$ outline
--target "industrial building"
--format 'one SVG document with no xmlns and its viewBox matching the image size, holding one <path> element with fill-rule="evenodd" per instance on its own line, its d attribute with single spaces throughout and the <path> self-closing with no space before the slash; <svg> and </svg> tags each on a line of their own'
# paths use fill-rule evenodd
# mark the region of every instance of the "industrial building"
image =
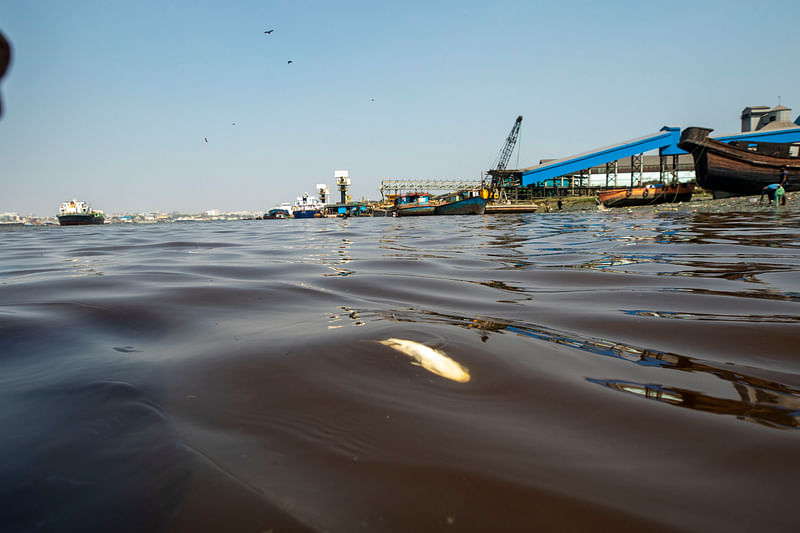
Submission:
<svg viewBox="0 0 800 533">
<path fill-rule="evenodd" d="M 771 109 L 767 106 L 762 106 L 746 107 L 741 114 L 741 132 L 747 132 L 763 130 L 769 130 L 784 129 L 796 127 L 800 127 L 800 115 L 794 123 L 790 119 L 791 109 L 779 104 L 779 105 Z"/>
<path fill-rule="evenodd" d="M 649 182 L 690 181 L 695 178 L 693 157 L 676 146 L 681 134 L 680 128 L 665 126 L 655 133 L 561 159 L 543 159 L 535 166 L 518 169 L 495 169 L 488 172 L 493 187 L 500 191 L 499 196 L 512 200 L 525 197 L 546 195 L 554 190 L 560 194 L 565 189 L 576 195 L 593 194 L 593 190 L 600 188 L 634 186 Z M 741 133 L 712 137 L 723 142 L 739 141 L 789 143 L 800 143 L 800 117 L 791 123 L 791 109 L 780 104 L 772 108 L 765 106 L 746 107 L 741 114 Z M 657 150 L 658 155 L 644 155 Z M 508 151 L 509 140 L 503 150 Z"/>
</svg>

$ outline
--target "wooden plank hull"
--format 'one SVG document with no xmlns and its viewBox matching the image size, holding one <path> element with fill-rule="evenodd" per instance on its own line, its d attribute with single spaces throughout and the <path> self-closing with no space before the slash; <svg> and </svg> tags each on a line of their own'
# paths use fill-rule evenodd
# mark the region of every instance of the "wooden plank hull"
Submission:
<svg viewBox="0 0 800 533">
<path fill-rule="evenodd" d="M 434 215 L 435 209 L 435 205 L 411 205 L 407 206 L 399 206 L 395 209 L 398 216 L 423 216 Z"/>
<path fill-rule="evenodd" d="M 598 193 L 598 200 L 606 207 L 627 207 L 653 205 L 690 201 L 695 187 L 695 183 L 680 183 L 655 187 L 637 187 L 605 191 Z"/>
<path fill-rule="evenodd" d="M 486 201 L 482 198 L 476 196 L 452 202 L 444 203 L 435 206 L 434 215 L 470 215 L 472 214 L 483 215 L 486 209 Z"/>
<path fill-rule="evenodd" d="M 524 213 L 532 213 L 537 211 L 538 207 L 536 204 L 487 204 L 485 210 L 485 214 L 501 214 Z"/>
<path fill-rule="evenodd" d="M 389 217 L 394 216 L 394 207 L 385 208 L 387 207 L 373 207 L 373 217 Z"/>
<path fill-rule="evenodd" d="M 795 157 L 780 157 L 756 152 L 726 144 L 709 138 L 710 129 L 691 127 L 683 131 L 678 147 L 691 153 L 694 159 L 697 183 L 706 190 L 721 191 L 737 195 L 751 195 L 760 194 L 764 186 L 781 181 L 781 170 L 786 167 L 788 174 L 788 180 L 784 187 L 786 191 L 800 190 L 800 160 Z"/>
</svg>

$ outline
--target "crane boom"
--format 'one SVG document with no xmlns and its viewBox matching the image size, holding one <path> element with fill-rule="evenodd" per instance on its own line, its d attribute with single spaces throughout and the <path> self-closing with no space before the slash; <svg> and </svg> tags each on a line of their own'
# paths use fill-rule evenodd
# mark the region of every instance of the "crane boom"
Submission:
<svg viewBox="0 0 800 533">
<path fill-rule="evenodd" d="M 516 119 L 514 124 L 509 134 L 494 166 L 493 170 L 505 170 L 515 146 L 519 132 L 520 126 L 523 118 L 521 114 Z"/>
</svg>

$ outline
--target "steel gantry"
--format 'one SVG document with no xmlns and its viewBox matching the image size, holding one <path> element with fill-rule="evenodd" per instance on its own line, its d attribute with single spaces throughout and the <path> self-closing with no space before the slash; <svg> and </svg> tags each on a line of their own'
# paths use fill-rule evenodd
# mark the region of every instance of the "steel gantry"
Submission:
<svg viewBox="0 0 800 533">
<path fill-rule="evenodd" d="M 480 179 L 386 179 L 381 181 L 381 185 L 379 191 L 384 199 L 386 194 L 399 194 L 403 192 L 457 191 L 463 190 L 476 191 L 480 190 L 482 185 Z"/>
</svg>

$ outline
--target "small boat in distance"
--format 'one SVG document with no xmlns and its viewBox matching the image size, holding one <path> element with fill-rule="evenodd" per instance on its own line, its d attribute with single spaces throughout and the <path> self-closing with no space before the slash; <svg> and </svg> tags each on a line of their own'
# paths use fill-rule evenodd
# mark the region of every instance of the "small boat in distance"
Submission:
<svg viewBox="0 0 800 533">
<path fill-rule="evenodd" d="M 402 195 L 396 196 L 393 211 L 393 215 L 402 216 L 420 216 L 433 215 L 435 211 L 435 204 L 431 202 L 429 193 L 421 193 L 415 192 Z"/>
<path fill-rule="evenodd" d="M 637 187 L 622 188 L 599 192 L 598 199 L 601 204 L 606 207 L 624 207 L 643 206 L 690 201 L 695 187 L 695 183 L 682 183 L 664 184 L 660 183 Z"/>
<path fill-rule="evenodd" d="M 292 207 L 290 203 L 286 202 L 275 207 L 271 209 L 264 215 L 263 219 L 284 219 L 292 217 Z"/>
<path fill-rule="evenodd" d="M 682 132 L 678 147 L 692 154 L 694 160 L 697 183 L 705 189 L 739 195 L 751 195 L 760 194 L 763 187 L 781 181 L 781 174 L 784 169 L 788 172 L 788 181 L 783 185 L 786 191 L 800 190 L 800 159 L 797 146 L 793 144 L 735 141 L 728 144 L 707 137 L 713 129 L 697 127 L 689 127 Z"/>
<path fill-rule="evenodd" d="M 264 219 L 288 219 L 291 215 L 287 210 L 279 208 L 274 208 L 269 210 L 267 214 L 264 217 Z"/>
<path fill-rule="evenodd" d="M 434 215 L 463 215 L 474 214 L 481 215 L 485 213 L 486 207 L 486 202 L 479 194 L 468 191 L 460 191 L 439 197 L 435 206 Z"/>
<path fill-rule="evenodd" d="M 78 225 L 92 225 L 104 223 L 104 215 L 102 211 L 92 210 L 84 201 L 72 200 L 71 201 L 62 203 L 59 209 L 59 213 L 57 217 L 59 224 L 63 226 Z"/>
<path fill-rule="evenodd" d="M 306 193 L 304 193 L 302 197 L 298 197 L 296 202 L 292 207 L 292 216 L 295 218 L 321 218 L 324 205 L 319 199 Z"/>
</svg>

